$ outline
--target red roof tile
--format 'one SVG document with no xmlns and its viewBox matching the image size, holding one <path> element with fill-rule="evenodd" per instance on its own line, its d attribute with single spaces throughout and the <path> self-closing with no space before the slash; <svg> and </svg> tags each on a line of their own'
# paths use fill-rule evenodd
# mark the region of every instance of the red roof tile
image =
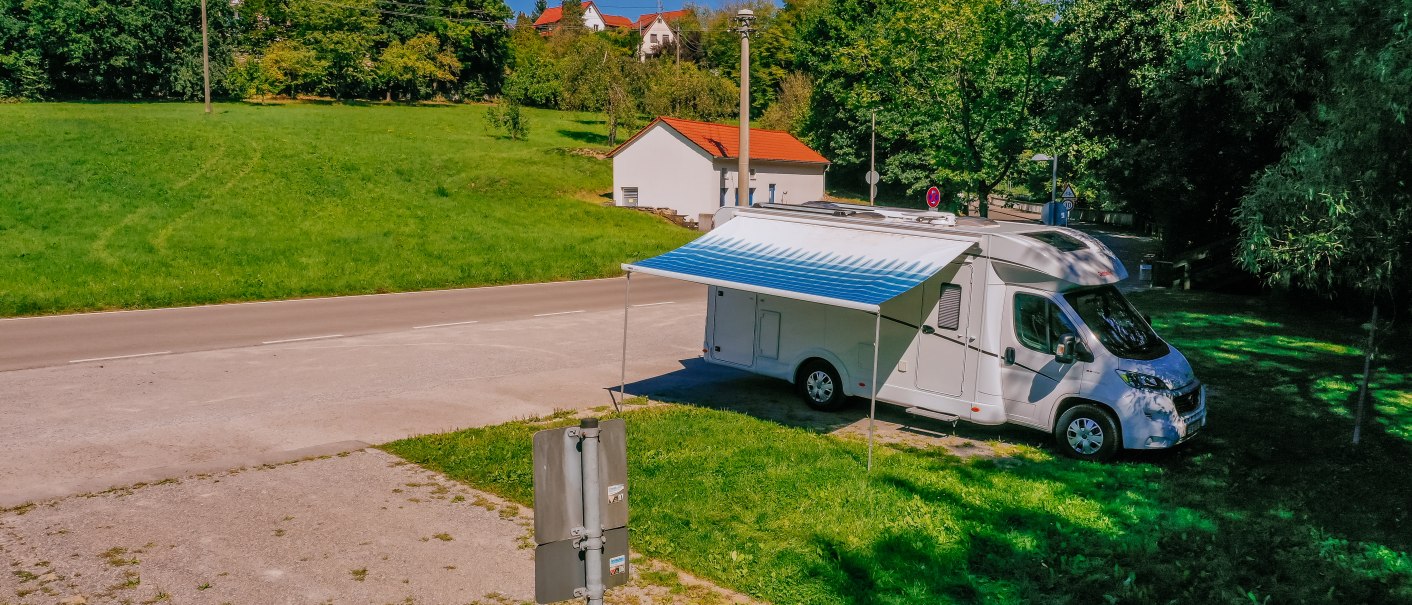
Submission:
<svg viewBox="0 0 1412 605">
<path fill-rule="evenodd" d="M 562 18 L 562 5 L 558 6 L 547 8 L 534 23 L 534 27 L 548 26 L 559 22 Z M 626 17 L 607 14 L 598 9 L 598 12 L 608 27 L 633 27 L 633 22 Z M 592 1 L 582 2 L 585 13 L 591 7 L 595 8 Z"/>
<path fill-rule="evenodd" d="M 608 155 L 615 156 L 644 133 L 660 123 L 674 129 L 715 158 L 739 158 L 739 130 L 737 126 L 664 117 L 659 117 L 641 131 L 629 139 Z M 750 128 L 750 159 L 806 163 L 831 163 L 826 158 L 787 132 Z"/>
<path fill-rule="evenodd" d="M 660 13 L 661 17 L 670 24 L 683 18 L 691 12 L 685 8 L 680 10 L 668 11 Z M 644 14 L 639 17 L 636 23 L 637 28 L 642 29 L 651 25 L 656 19 L 659 13 L 652 13 L 650 14 Z"/>
</svg>

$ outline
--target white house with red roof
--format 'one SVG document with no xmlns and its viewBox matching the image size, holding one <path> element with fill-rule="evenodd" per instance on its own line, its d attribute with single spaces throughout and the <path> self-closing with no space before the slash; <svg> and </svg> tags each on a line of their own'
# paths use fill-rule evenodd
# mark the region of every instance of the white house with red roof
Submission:
<svg viewBox="0 0 1412 605">
<path fill-rule="evenodd" d="M 671 43 L 677 36 L 677 23 L 690 14 L 690 10 L 680 10 L 655 13 L 641 15 L 636 22 L 636 26 L 642 38 L 638 54 L 640 58 L 656 55 L 666 45 Z"/>
<path fill-rule="evenodd" d="M 610 28 L 631 28 L 635 25 L 633 21 L 627 17 L 603 13 L 592 1 L 586 1 L 582 3 L 584 16 L 584 27 L 590 31 L 603 31 Z M 558 28 L 562 17 L 562 6 L 554 6 L 546 9 L 536 20 L 533 25 L 538 30 L 542 32 L 548 32 Z"/>
<path fill-rule="evenodd" d="M 614 163 L 614 200 L 617 205 L 669 208 L 691 219 L 712 214 L 722 206 L 735 204 L 738 184 L 739 130 L 737 126 L 661 117 L 609 153 Z M 751 128 L 750 133 L 751 203 L 785 203 L 796 204 L 823 199 L 825 174 L 831 162 L 787 132 Z"/>
</svg>

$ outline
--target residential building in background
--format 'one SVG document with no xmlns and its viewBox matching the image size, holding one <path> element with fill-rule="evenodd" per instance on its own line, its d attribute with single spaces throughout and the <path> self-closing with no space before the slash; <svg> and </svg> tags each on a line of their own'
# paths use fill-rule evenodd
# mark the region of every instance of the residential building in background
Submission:
<svg viewBox="0 0 1412 605">
<path fill-rule="evenodd" d="M 641 15 L 636 22 L 636 26 L 642 38 L 638 53 L 639 58 L 644 58 L 658 54 L 667 45 L 677 38 L 679 32 L 677 28 L 678 24 L 682 19 L 691 13 L 688 9 Z"/>
<path fill-rule="evenodd" d="M 611 152 L 614 165 L 614 200 L 616 205 L 668 208 L 694 220 L 736 202 L 739 131 L 738 126 L 660 117 Z M 825 173 L 830 164 L 829 160 L 787 132 L 757 129 L 750 130 L 750 198 L 753 204 L 766 203 L 799 204 L 824 199 Z"/>
<path fill-rule="evenodd" d="M 583 26 L 590 31 L 603 31 L 607 29 L 630 28 L 634 27 L 634 22 L 629 18 L 622 16 L 605 14 L 591 1 L 583 2 L 584 20 Z M 539 31 L 547 33 L 559 28 L 562 17 L 562 6 L 555 6 L 545 10 L 534 23 L 534 27 Z"/>
</svg>

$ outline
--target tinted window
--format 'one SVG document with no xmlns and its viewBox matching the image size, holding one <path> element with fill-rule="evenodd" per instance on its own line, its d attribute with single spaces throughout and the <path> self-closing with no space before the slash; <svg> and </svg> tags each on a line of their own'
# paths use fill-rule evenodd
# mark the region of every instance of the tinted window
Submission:
<svg viewBox="0 0 1412 605">
<path fill-rule="evenodd" d="M 1065 298 L 1081 318 L 1110 352 L 1120 357 L 1138 360 L 1148 360 L 1160 358 L 1168 354 L 1168 346 L 1154 333 L 1149 325 L 1136 311 L 1116 287 L 1110 285 L 1073 291 L 1065 294 Z"/>
<path fill-rule="evenodd" d="M 1043 232 L 1023 233 L 1024 236 L 1034 239 L 1049 245 L 1063 252 L 1068 252 L 1086 249 L 1088 246 L 1084 242 L 1059 232 L 1053 231 L 1041 231 Z"/>
<path fill-rule="evenodd" d="M 1027 348 L 1047 354 L 1054 354 L 1061 336 L 1065 334 L 1078 334 L 1071 322 L 1062 313 L 1056 304 L 1043 297 L 1025 294 L 1015 294 L 1015 332 L 1021 344 Z"/>
</svg>

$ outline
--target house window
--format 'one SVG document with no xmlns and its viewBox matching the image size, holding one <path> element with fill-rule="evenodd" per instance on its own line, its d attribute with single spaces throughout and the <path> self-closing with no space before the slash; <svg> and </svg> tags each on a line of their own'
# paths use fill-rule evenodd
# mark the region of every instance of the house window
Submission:
<svg viewBox="0 0 1412 605">
<path fill-rule="evenodd" d="M 655 44 L 654 45 L 658 43 L 658 34 L 651 34 L 650 37 L 651 43 Z"/>
<path fill-rule="evenodd" d="M 622 187 L 622 200 L 624 206 L 634 207 L 638 205 L 639 201 L 638 187 Z"/>
<path fill-rule="evenodd" d="M 768 184 L 769 194 L 769 203 L 773 204 L 776 200 L 776 184 Z"/>
</svg>

